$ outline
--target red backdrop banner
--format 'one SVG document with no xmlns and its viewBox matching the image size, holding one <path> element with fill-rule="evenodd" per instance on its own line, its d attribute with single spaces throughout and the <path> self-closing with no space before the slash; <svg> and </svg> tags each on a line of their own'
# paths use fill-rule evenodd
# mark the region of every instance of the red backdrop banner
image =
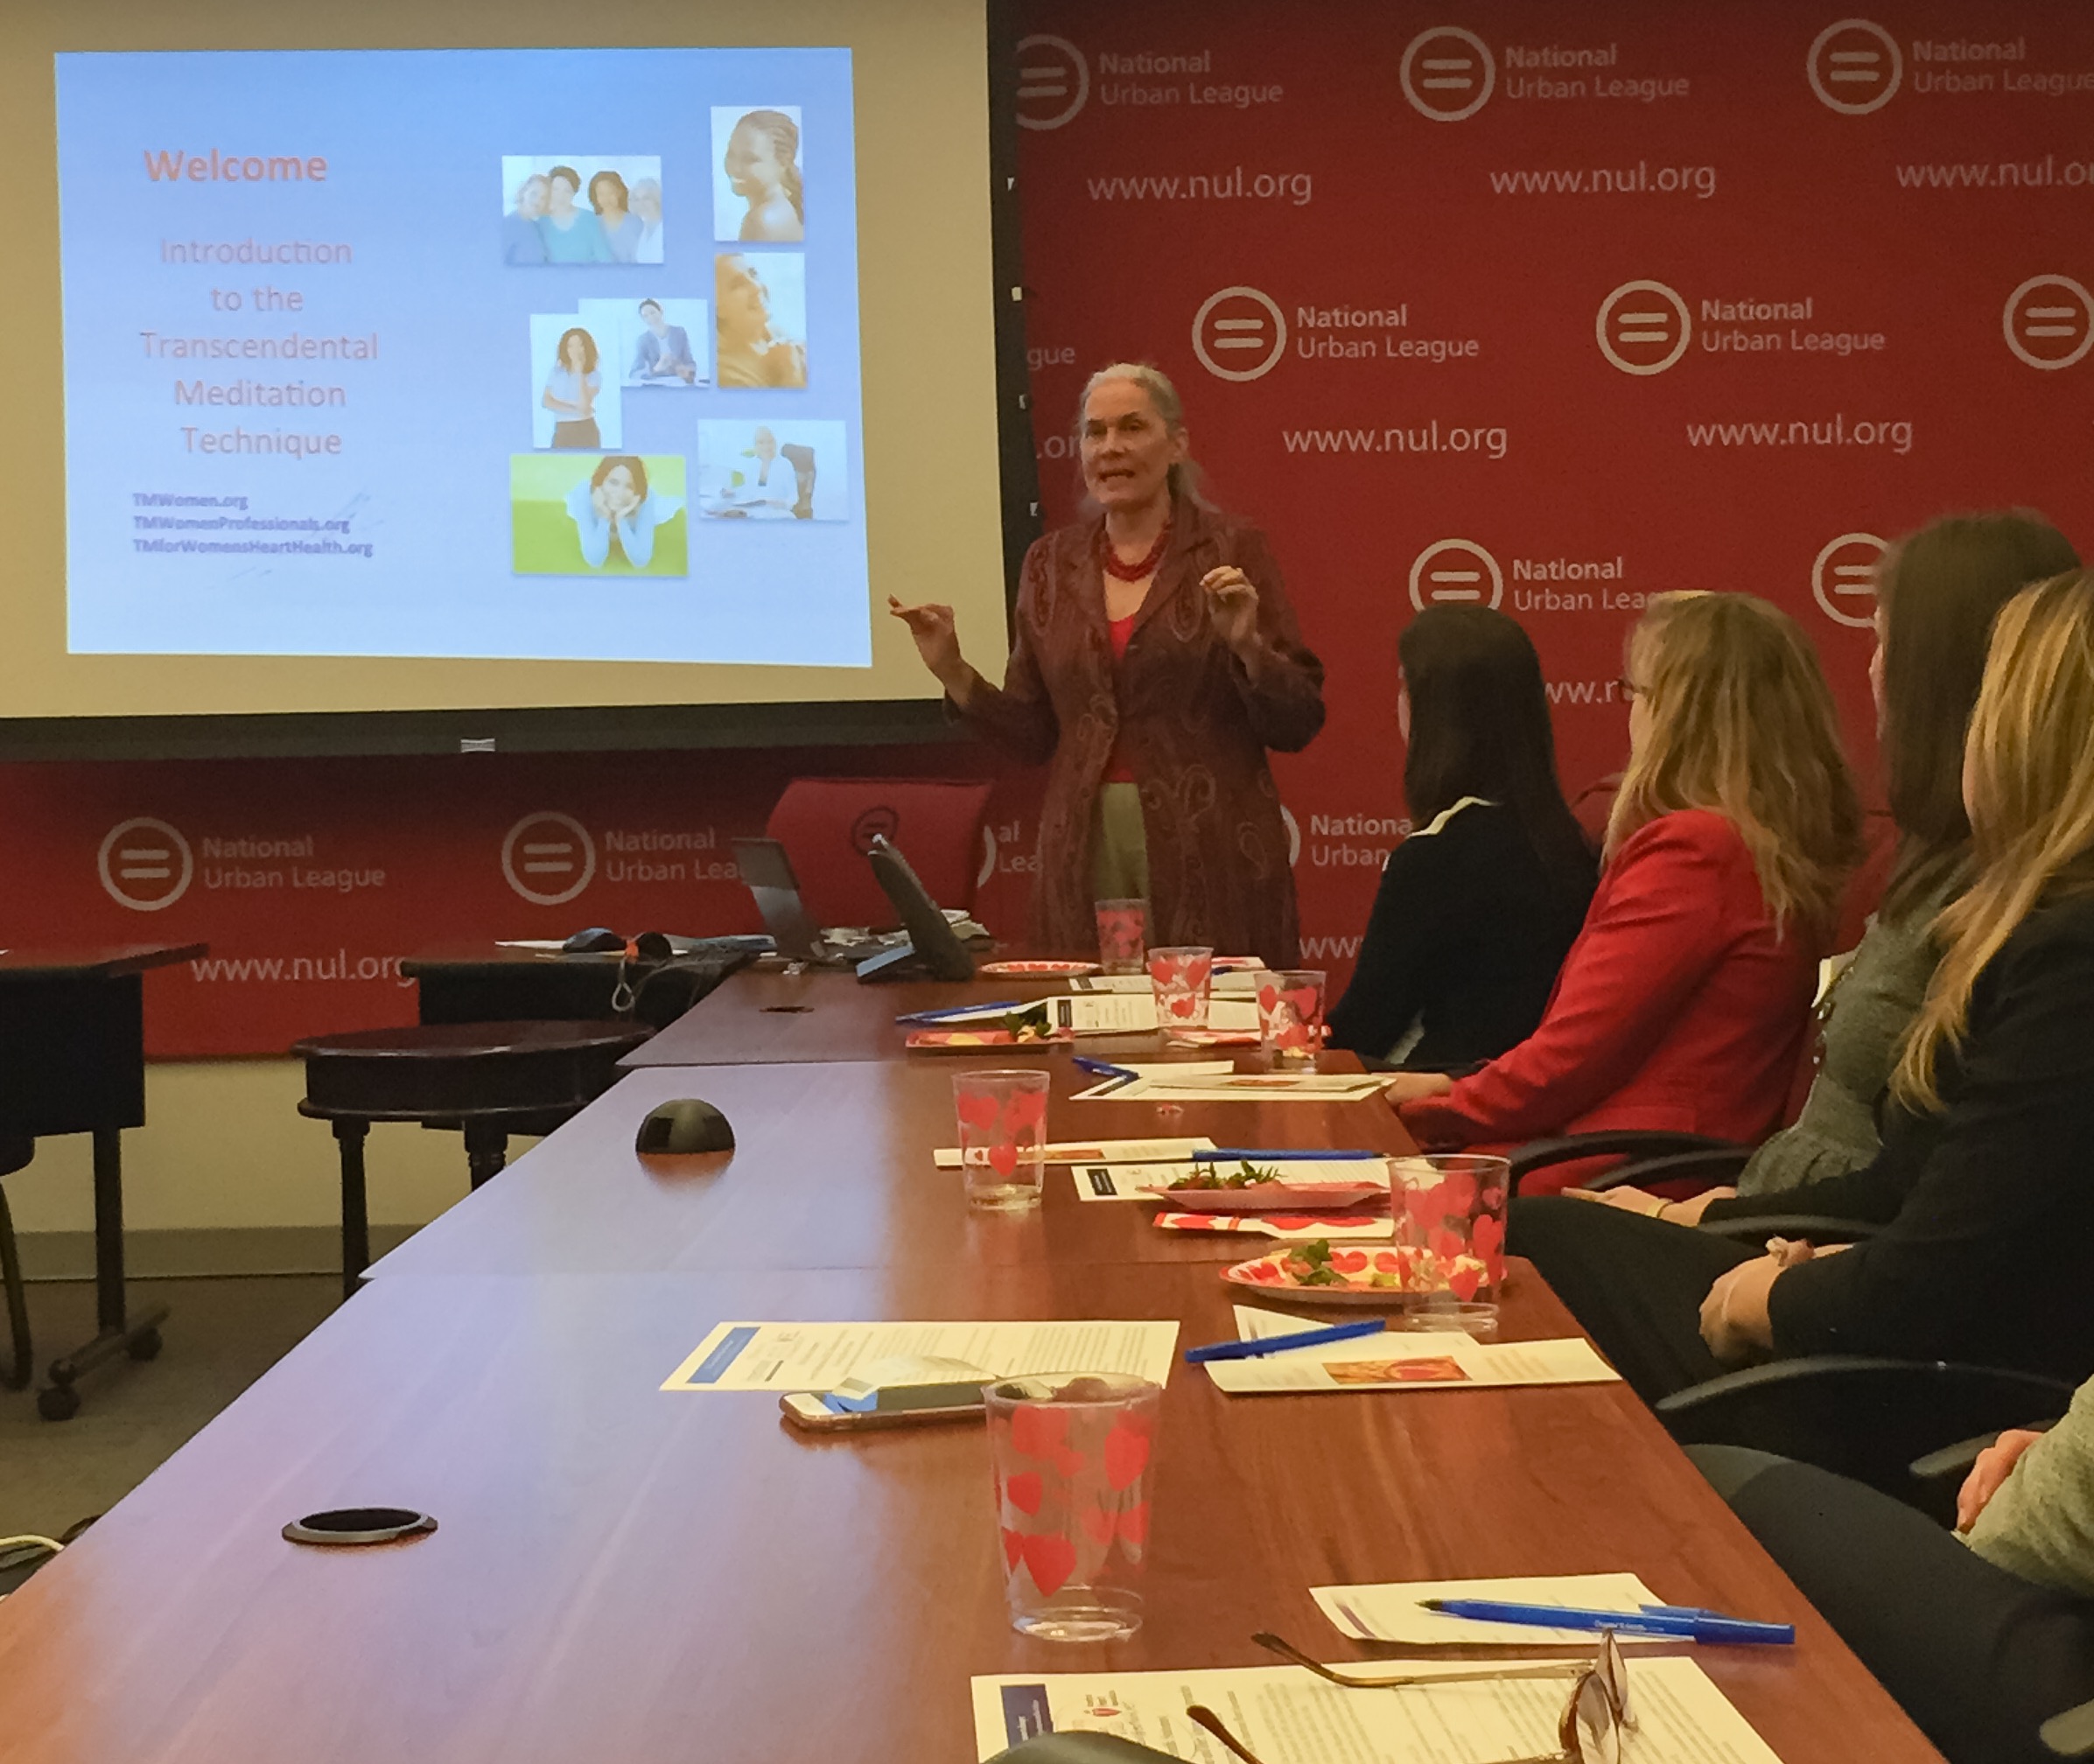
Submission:
<svg viewBox="0 0 2094 1764">
<path fill-rule="evenodd" d="M 1565 784 L 1573 793 L 1622 761 L 1626 717 L 1614 691 L 1623 634 L 1649 593 L 1689 587 L 1757 592 L 1791 610 L 1819 643 L 1864 771 L 1873 761 L 1866 687 L 1872 564 L 1887 540 L 1945 509 L 2033 505 L 2084 543 L 2094 382 L 2094 9 L 2077 0 L 1882 5 L 1865 18 L 1795 0 L 1418 5 L 1345 0 L 1285 9 L 1241 0 L 1129 7 L 1047 0 L 1028 9 L 1019 70 L 1033 403 L 1048 516 L 1075 509 L 1074 403 L 1086 373 L 1113 358 L 1151 359 L 1177 379 L 1215 497 L 1264 525 L 1328 679 L 1329 724 L 1308 752 L 1275 763 L 1296 833 L 1306 955 L 1344 975 L 1403 815 L 1395 640 L 1418 608 L 1452 598 L 1502 606 L 1531 631 L 1551 684 Z M 755 928 L 728 850 L 795 774 L 979 774 L 994 763 L 973 749 L 10 766 L 0 769 L 0 939 L 13 944 L 204 938 L 213 956 L 149 987 L 151 1048 L 162 1056 L 279 1052 L 299 1035 L 411 1019 L 399 957 L 446 940 L 563 934 L 584 924 L 698 932 Z M 1021 930 L 1038 781 L 1020 774 L 998 782 L 978 909 L 999 930 Z"/>
</svg>

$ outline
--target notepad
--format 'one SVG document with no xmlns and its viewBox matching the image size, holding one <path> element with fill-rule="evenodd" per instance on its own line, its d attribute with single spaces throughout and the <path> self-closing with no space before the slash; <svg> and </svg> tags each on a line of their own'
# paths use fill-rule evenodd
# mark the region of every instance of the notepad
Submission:
<svg viewBox="0 0 2094 1764">
<path fill-rule="evenodd" d="M 1439 1390 L 1530 1385 L 1617 1382 L 1620 1378 L 1583 1337 L 1485 1344 L 1458 1330 L 1393 1331 L 1325 1348 L 1282 1351 L 1254 1360 L 1209 1362 L 1205 1369 L 1218 1387 L 1235 1395 L 1289 1392 Z M 1240 1339 L 1252 1340 L 1299 1331 L 1305 1326 L 1302 1318 L 1240 1306 L 1235 1307 Z"/>
<path fill-rule="evenodd" d="M 789 1391 L 833 1389 L 875 1362 L 899 1355 L 929 1355 L 992 1368 L 998 1377 L 1054 1370 L 1125 1374 L 1165 1384 L 1172 1367 L 1179 1327 L 1174 1320 L 1030 1320 L 1026 1321 L 723 1322 L 711 1330 L 660 1387 L 663 1391 Z"/>
<path fill-rule="evenodd" d="M 1051 1164 L 1097 1163 L 1124 1164 L 1166 1163 L 1188 1164 L 1194 1152 L 1215 1149 L 1213 1138 L 1201 1137 L 1145 1139 L 1103 1139 L 1051 1143 L 1044 1148 L 1045 1161 Z M 959 1169 L 962 1166 L 959 1148 L 939 1148 L 934 1154 L 938 1169 Z"/>
<path fill-rule="evenodd" d="M 1590 1642 L 1591 1631 L 1510 1624 L 1450 1615 L 1423 1608 L 1421 1601 L 1431 1599 L 1487 1599 L 1507 1602 L 1568 1606 L 1635 1614 L 1642 1605 L 1661 1601 L 1634 1573 L 1609 1572 L 1577 1575 L 1365 1584 L 1311 1588 L 1312 1597 L 1337 1628 L 1356 1640 L 1407 1644 L 1574 1645 Z"/>
<path fill-rule="evenodd" d="M 1043 1732 L 1108 1732 L 1181 1759 L 1215 1760 L 1222 1755 L 1214 1738 L 1185 1716 L 1188 1704 L 1201 1704 L 1221 1714 L 1239 1740 L 1257 1755 L 1287 1764 L 1357 1764 L 1361 1759 L 1529 1759 L 1557 1753 L 1557 1724 L 1572 1678 L 1465 1679 L 1364 1693 L 1324 1683 L 1298 1666 L 1016 1674 L 977 1676 L 970 1681 L 978 1757 L 985 1760 L 1007 1746 Z M 1631 1670 L 1638 1726 L 1628 1755 L 1637 1764 L 1781 1764 L 1778 1758 L 1691 1657 L 1638 1656 Z M 1389 1671 L 1433 1677 L 1474 1673 L 1480 1662 L 1388 1662 Z M 1565 1652 L 1567 1661 L 1590 1662 L 1590 1645 Z M 1347 1660 L 1341 1670 L 1371 1673 L 1376 1667 Z"/>
</svg>

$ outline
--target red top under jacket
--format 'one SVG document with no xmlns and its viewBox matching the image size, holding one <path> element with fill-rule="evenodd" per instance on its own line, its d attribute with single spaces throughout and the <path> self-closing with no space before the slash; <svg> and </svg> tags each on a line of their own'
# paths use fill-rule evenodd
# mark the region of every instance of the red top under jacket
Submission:
<svg viewBox="0 0 2094 1764">
<path fill-rule="evenodd" d="M 1124 659 L 1139 612 L 1139 608 L 1122 619 L 1108 620 L 1108 629 L 1116 665 Z M 1132 766 L 1124 756 L 1120 742 L 1116 738 L 1103 778 L 1106 783 L 1138 782 Z"/>
<path fill-rule="evenodd" d="M 1780 1126 L 1806 1033 L 1820 952 L 1811 934 L 1791 923 L 1778 938 L 1746 845 L 1726 817 L 1693 809 L 1662 816 L 1632 836 L 1606 871 L 1535 1033 L 1441 1096 L 1404 1105 L 1401 1116 L 1422 1145 L 1503 1148 L 1539 1138 L 1601 1130 L 1666 1129 L 1754 1144 Z M 1520 1192 L 1549 1194 L 1579 1183 L 1617 1159 L 1555 1166 L 1532 1172 Z"/>
</svg>

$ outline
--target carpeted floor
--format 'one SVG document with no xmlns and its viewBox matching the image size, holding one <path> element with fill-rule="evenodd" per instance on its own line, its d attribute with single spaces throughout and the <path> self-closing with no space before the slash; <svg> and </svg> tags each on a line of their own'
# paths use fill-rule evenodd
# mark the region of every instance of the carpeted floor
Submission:
<svg viewBox="0 0 2094 1764">
<path fill-rule="evenodd" d="M 340 1281 L 333 1276 L 138 1281 L 131 1288 L 133 1306 L 171 1305 L 160 1357 L 147 1365 L 121 1361 L 81 1382 L 82 1408 L 70 1421 L 52 1424 L 39 1418 L 32 1389 L 0 1392 L 0 1536 L 25 1533 L 57 1535 L 83 1518 L 106 1511 L 237 1396 L 340 1303 Z M 89 1283 L 35 1283 L 28 1290 L 39 1368 L 93 1334 L 95 1292 Z"/>
</svg>

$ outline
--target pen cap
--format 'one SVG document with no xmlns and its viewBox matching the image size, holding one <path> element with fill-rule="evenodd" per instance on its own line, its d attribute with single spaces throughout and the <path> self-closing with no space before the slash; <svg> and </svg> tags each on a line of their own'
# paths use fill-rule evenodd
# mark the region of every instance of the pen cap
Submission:
<svg viewBox="0 0 2094 1764">
<path fill-rule="evenodd" d="M 1698 1643 L 1793 1644 L 1795 1637 L 1794 1626 L 1726 1618 L 1697 1618 L 1692 1620 L 1693 1638 Z"/>
</svg>

